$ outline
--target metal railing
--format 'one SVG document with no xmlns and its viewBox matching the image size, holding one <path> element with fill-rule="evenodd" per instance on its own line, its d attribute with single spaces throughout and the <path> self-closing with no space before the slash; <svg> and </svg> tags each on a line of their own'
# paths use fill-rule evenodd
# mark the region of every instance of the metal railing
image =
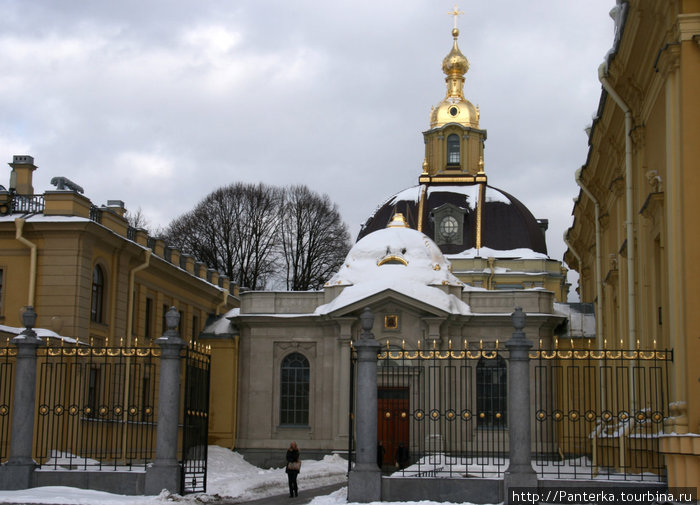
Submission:
<svg viewBox="0 0 700 505">
<path fill-rule="evenodd" d="M 507 351 L 496 349 L 439 350 L 434 348 L 426 350 L 385 350 L 378 356 L 378 462 L 384 471 L 407 477 L 501 477 L 508 466 L 507 399 L 507 372 L 505 362 Z"/>
<path fill-rule="evenodd" d="M 6 462 L 9 456 L 9 447 L 11 423 L 11 415 L 12 399 L 14 387 L 14 376 L 15 360 L 17 351 L 15 347 L 3 346 L 0 349 L 0 463 Z"/>
<path fill-rule="evenodd" d="M 93 347 L 77 345 L 39 348 L 37 366 L 37 412 L 34 459 L 44 469 L 93 469 L 130 470 L 144 467 L 154 459 L 157 416 L 157 398 L 159 371 L 159 350 L 153 348 L 127 347 Z"/>
<path fill-rule="evenodd" d="M 530 351 L 530 383 L 516 386 L 530 389 L 531 419 L 509 419 L 507 394 L 518 394 L 508 389 L 509 352 L 496 349 L 430 349 L 405 350 L 387 347 L 378 354 L 377 379 L 377 463 L 386 474 L 409 477 L 502 477 L 509 466 L 510 435 L 507 424 L 515 422 L 527 423 L 531 431 L 532 466 L 540 479 L 589 479 L 658 482 L 665 481 L 665 464 L 658 444 L 669 402 L 669 369 L 673 359 L 672 350 L 589 350 L 539 349 Z M 351 389 L 351 423 L 353 418 L 355 397 Z M 350 457 L 353 446 L 351 425 Z"/>
<path fill-rule="evenodd" d="M 555 478 L 591 478 L 611 480 L 664 481 L 665 476 L 664 458 L 659 451 L 659 434 L 663 433 L 663 424 L 669 399 L 668 387 L 668 368 L 674 356 L 671 350 L 540 350 L 530 352 L 534 396 L 533 419 L 536 449 L 533 455 L 533 466 L 540 477 Z"/>
<path fill-rule="evenodd" d="M 38 195 L 13 195 L 10 202 L 10 209 L 11 213 L 40 213 L 44 211 L 45 205 L 44 195 L 40 194 Z"/>
<path fill-rule="evenodd" d="M 98 207 L 94 205 L 90 205 L 89 215 L 89 219 L 99 224 L 103 223 L 102 222 L 102 216 L 103 210 Z"/>
<path fill-rule="evenodd" d="M 211 356 L 198 346 L 191 346 L 186 350 L 184 363 L 184 393 L 181 466 L 182 464 L 181 493 L 187 493 L 206 492 L 207 458 L 208 448 L 209 401 Z"/>
</svg>

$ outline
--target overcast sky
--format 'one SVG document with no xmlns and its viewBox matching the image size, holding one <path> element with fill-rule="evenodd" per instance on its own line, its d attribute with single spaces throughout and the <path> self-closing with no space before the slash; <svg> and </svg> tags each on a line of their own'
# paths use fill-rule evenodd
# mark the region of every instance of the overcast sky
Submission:
<svg viewBox="0 0 700 505">
<path fill-rule="evenodd" d="M 301 183 L 328 195 L 339 207 L 355 238 L 361 224 L 388 196 L 417 183 L 424 154 L 422 131 L 429 129 L 429 109 L 444 97 L 445 85 L 440 63 L 451 47 L 453 1 L 420 0 L 157 0 L 0 0 L 0 154 L 8 163 L 15 153 L 35 156 L 35 193 L 43 193 L 53 176 L 65 176 L 82 186 L 95 205 L 119 198 L 132 212 L 140 207 L 152 226 L 165 226 L 217 187 L 239 181 L 285 185 Z M 550 219 L 547 241 L 550 257 L 561 260 L 565 248 L 561 236 L 571 223 L 572 198 L 578 194 L 573 172 L 585 162 L 588 142 L 583 129 L 592 121 L 601 93 L 596 70 L 613 42 L 614 26 L 608 14 L 616 0 L 462 0 L 459 45 L 472 66 L 466 76 L 465 97 L 481 108 L 480 126 L 488 131 L 484 162 L 490 184 L 515 195 L 538 217 Z M 0 182 L 8 184 L 9 166 Z"/>
</svg>

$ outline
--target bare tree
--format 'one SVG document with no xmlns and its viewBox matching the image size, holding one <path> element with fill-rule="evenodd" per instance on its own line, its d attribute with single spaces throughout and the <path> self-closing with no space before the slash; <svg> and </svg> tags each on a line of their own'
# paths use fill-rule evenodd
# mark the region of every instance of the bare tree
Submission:
<svg viewBox="0 0 700 505">
<path fill-rule="evenodd" d="M 286 284 L 288 290 L 298 290 L 319 289 L 323 284 L 341 265 L 350 248 L 349 232 L 341 218 L 336 204 L 332 203 L 327 195 L 318 195 L 305 186 L 293 186 L 285 190 L 281 212 L 280 235 L 281 253 L 286 269 Z"/>
<path fill-rule="evenodd" d="M 336 205 L 332 203 L 327 195 L 320 196 L 305 186 L 295 186 L 285 190 L 261 184 L 256 185 L 237 183 L 216 190 L 203 199 L 193 210 L 173 220 L 165 231 L 166 240 L 183 251 L 193 255 L 210 267 L 226 273 L 236 284 L 254 289 L 262 289 L 282 285 L 291 290 L 318 289 L 342 263 L 350 247 L 348 227 L 342 222 Z"/>
<path fill-rule="evenodd" d="M 133 212 L 127 210 L 124 216 L 126 218 L 129 225 L 130 226 L 137 229 L 144 229 L 149 230 L 149 221 L 145 216 L 143 212 L 141 207 L 139 206 L 137 210 Z"/>
<path fill-rule="evenodd" d="M 260 184 L 256 185 L 237 183 L 216 190 L 207 196 L 191 211 L 175 219 L 168 227 L 165 234 L 169 243 L 196 257 L 210 267 L 222 271 L 237 284 L 254 289 L 263 289 L 275 269 L 276 253 L 276 223 L 281 197 L 281 190 Z"/>
</svg>

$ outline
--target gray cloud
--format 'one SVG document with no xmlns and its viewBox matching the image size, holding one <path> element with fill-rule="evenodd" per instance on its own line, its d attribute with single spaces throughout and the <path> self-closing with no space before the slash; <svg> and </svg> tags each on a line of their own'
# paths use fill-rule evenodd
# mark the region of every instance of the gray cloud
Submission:
<svg viewBox="0 0 700 505">
<path fill-rule="evenodd" d="M 0 82 L 0 150 L 9 162 L 12 154 L 29 153 L 36 158 L 35 189 L 44 190 L 52 176 L 65 175 L 82 185 L 95 204 L 121 198 L 132 210 L 140 206 L 154 224 L 165 225 L 217 187 L 238 180 L 281 184 L 304 183 L 336 200 L 354 235 L 371 211 L 389 195 L 416 183 L 423 158 L 422 131 L 428 128 L 428 110 L 444 97 L 444 78 L 439 65 L 451 46 L 451 2 L 398 1 L 256 2 L 249 0 L 91 2 L 87 1 L 35 2 L 0 0 L 5 20 L 0 37 L 0 57 L 5 72 Z M 502 0 L 470 3 L 460 21 L 460 47 L 472 64 L 466 80 L 466 96 L 481 108 L 481 126 L 489 131 L 484 162 L 490 183 L 515 195 L 540 218 L 550 218 L 549 255 L 560 259 L 565 248 L 560 237 L 571 221 L 571 198 L 578 193 L 572 174 L 585 160 L 587 144 L 583 129 L 597 106 L 600 90 L 595 71 L 612 41 L 611 0 L 579 2 Z"/>
</svg>

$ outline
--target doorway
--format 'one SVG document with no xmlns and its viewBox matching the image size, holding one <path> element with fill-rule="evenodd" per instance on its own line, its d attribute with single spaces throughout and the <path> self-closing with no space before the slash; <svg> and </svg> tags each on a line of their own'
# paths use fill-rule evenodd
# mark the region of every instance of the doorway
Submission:
<svg viewBox="0 0 700 505">
<path fill-rule="evenodd" d="M 408 452 L 409 442 L 409 387 L 379 387 L 377 392 L 378 404 L 377 414 L 378 418 L 378 432 L 377 436 L 378 444 L 378 452 L 377 461 L 379 465 L 381 451 L 381 461 L 382 467 L 386 465 L 404 467 L 408 462 L 409 456 Z"/>
</svg>

